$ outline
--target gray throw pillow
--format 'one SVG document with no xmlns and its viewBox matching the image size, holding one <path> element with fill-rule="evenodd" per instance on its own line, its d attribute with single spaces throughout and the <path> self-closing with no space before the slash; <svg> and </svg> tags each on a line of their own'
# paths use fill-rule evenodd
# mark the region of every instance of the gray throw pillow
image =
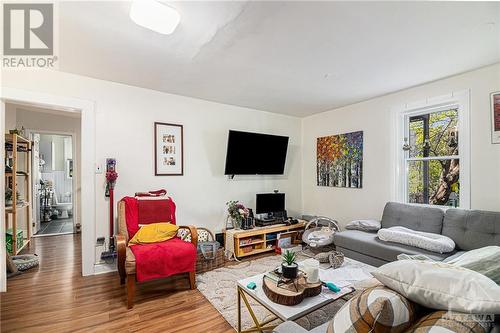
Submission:
<svg viewBox="0 0 500 333">
<path fill-rule="evenodd" d="M 381 227 L 381 222 L 376 220 L 354 220 L 347 224 L 346 227 L 347 230 L 354 230 L 369 231 L 374 232 L 378 231 Z"/>
</svg>

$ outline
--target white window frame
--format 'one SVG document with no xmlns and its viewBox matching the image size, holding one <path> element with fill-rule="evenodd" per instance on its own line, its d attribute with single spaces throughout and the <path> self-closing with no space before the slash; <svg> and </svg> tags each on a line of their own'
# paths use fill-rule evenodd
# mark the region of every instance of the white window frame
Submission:
<svg viewBox="0 0 500 333">
<path fill-rule="evenodd" d="M 392 141 L 394 144 L 392 155 L 393 167 L 394 172 L 392 200 L 403 203 L 408 203 L 408 170 L 406 154 L 409 154 L 403 150 L 404 138 L 408 138 L 409 128 L 409 117 L 443 110 L 458 109 L 459 155 L 454 157 L 460 159 L 460 195 L 459 208 L 470 209 L 471 198 L 470 173 L 470 96 L 469 89 L 452 93 L 398 106 L 393 109 L 393 126 Z M 425 204 L 415 204 L 415 205 L 441 208 L 446 209 L 450 207 L 444 206 Z"/>
</svg>

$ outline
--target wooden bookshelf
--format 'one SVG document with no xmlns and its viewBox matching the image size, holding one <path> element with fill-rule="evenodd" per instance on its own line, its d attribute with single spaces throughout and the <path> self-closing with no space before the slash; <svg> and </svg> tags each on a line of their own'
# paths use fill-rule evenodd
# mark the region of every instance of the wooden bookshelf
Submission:
<svg viewBox="0 0 500 333">
<path fill-rule="evenodd" d="M 5 172 L 5 183 L 12 191 L 12 206 L 5 206 L 5 217 L 6 229 L 12 229 L 12 254 L 16 255 L 24 248 L 30 244 L 31 234 L 32 209 L 31 206 L 32 199 L 31 176 L 31 143 L 28 139 L 16 134 L 6 134 L 5 139 L 6 147 L 5 156 L 12 157 L 12 172 Z M 24 201 L 19 204 L 16 193 L 19 191 L 19 182 L 24 182 Z M 27 234 L 23 234 L 23 245 L 17 248 L 17 231 L 21 228 L 25 229 Z M 20 223 L 19 218 L 21 211 L 25 211 L 25 225 Z M 20 164 L 20 157 L 24 153 L 24 161 Z M 10 144 L 12 149 L 7 149 L 7 144 Z M 11 218 L 9 222 L 9 215 Z"/>
<path fill-rule="evenodd" d="M 270 252 L 275 250 L 277 234 L 292 231 L 299 231 L 305 228 L 306 221 L 300 220 L 299 223 L 294 225 L 280 225 L 264 227 L 259 227 L 249 230 L 231 230 L 230 232 L 226 232 L 226 237 L 234 237 L 234 255 L 239 258 L 261 253 Z"/>
</svg>

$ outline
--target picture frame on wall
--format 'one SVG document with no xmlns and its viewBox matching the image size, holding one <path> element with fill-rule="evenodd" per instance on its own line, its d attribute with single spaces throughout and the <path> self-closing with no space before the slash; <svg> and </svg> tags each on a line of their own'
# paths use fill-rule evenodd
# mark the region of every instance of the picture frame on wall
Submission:
<svg viewBox="0 0 500 333">
<path fill-rule="evenodd" d="M 492 129 L 492 143 L 495 144 L 500 144 L 500 91 L 496 92 L 491 93 L 491 109 Z"/>
<path fill-rule="evenodd" d="M 356 188 L 361 189 L 363 185 L 363 131 L 357 131 L 355 132 L 332 135 L 317 138 L 317 147 L 316 151 L 317 157 L 316 165 L 317 185 L 318 186 L 349 188 Z"/>
<path fill-rule="evenodd" d="M 167 123 L 156 122 L 154 123 L 155 167 L 155 176 L 179 176 L 183 175 L 183 125 Z"/>
</svg>

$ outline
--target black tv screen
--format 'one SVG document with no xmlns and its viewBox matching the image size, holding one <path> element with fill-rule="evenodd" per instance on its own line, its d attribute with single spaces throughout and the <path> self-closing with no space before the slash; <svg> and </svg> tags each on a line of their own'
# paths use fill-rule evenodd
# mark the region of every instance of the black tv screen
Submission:
<svg viewBox="0 0 500 333">
<path fill-rule="evenodd" d="M 285 211 L 285 193 L 266 193 L 264 194 L 256 194 L 256 214 L 272 213 L 283 212 Z"/>
<path fill-rule="evenodd" d="M 226 175 L 266 175 L 283 174 L 285 165 L 289 137 L 281 136 L 246 132 L 230 130 L 228 137 L 228 144 L 226 157 L 225 172 Z"/>
</svg>

